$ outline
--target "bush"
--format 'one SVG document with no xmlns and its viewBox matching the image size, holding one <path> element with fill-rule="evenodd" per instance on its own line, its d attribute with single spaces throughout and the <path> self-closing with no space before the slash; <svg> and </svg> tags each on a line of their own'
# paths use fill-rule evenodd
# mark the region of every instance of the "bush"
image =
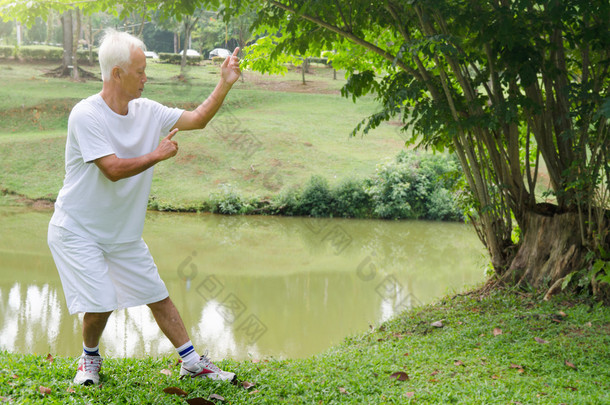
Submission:
<svg viewBox="0 0 610 405">
<path fill-rule="evenodd" d="M 350 218 L 365 218 L 372 216 L 373 206 L 373 201 L 369 194 L 365 190 L 363 181 L 348 179 L 340 183 L 333 191 L 333 204 L 332 211 L 334 216 Z"/>
<path fill-rule="evenodd" d="M 182 59 L 182 55 L 174 53 L 159 53 L 159 59 L 161 62 L 175 64 L 180 64 Z M 194 65 L 198 64 L 203 60 L 203 56 L 187 56 L 187 65 Z"/>
<path fill-rule="evenodd" d="M 247 214 L 252 212 L 255 207 L 252 202 L 245 199 L 229 184 L 223 184 L 221 187 L 221 192 L 212 194 L 211 199 L 212 212 L 229 215 L 242 214 Z"/>
<path fill-rule="evenodd" d="M 366 189 L 373 202 L 373 213 L 375 217 L 390 219 L 431 219 L 435 220 L 456 219 L 462 219 L 462 214 L 453 191 L 457 188 L 461 176 L 456 160 L 443 155 L 421 154 L 401 151 L 395 161 L 379 167 L 375 176 L 369 180 Z"/>
<path fill-rule="evenodd" d="M 87 50 L 80 50 L 77 52 L 79 64 L 80 63 L 89 63 L 89 51 Z M 92 62 L 95 63 L 99 61 L 97 51 L 93 50 L 95 51 L 92 51 L 92 55 L 93 59 Z"/>
<path fill-rule="evenodd" d="M 0 46 L 0 58 L 4 58 L 7 59 L 13 57 L 16 49 L 14 46 Z"/>
<path fill-rule="evenodd" d="M 297 215 L 311 216 L 316 217 L 325 217 L 332 216 L 332 209 L 334 200 L 329 186 L 327 180 L 319 176 L 313 176 L 304 189 L 299 199 L 299 202 L 297 210 Z"/>
<path fill-rule="evenodd" d="M 24 46 L 19 49 L 19 57 L 29 61 L 40 61 L 44 60 L 49 61 L 61 61 L 63 57 L 63 48 L 46 48 L 31 46 Z"/>
</svg>

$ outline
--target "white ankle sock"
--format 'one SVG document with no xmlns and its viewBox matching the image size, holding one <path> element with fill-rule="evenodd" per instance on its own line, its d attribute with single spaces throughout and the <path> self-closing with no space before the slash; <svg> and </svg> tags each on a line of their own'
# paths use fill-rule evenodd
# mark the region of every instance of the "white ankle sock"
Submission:
<svg viewBox="0 0 610 405">
<path fill-rule="evenodd" d="M 199 361 L 200 357 L 194 348 L 191 341 L 190 341 L 181 346 L 175 349 L 182 359 L 183 363 L 187 366 L 195 363 Z"/>
</svg>

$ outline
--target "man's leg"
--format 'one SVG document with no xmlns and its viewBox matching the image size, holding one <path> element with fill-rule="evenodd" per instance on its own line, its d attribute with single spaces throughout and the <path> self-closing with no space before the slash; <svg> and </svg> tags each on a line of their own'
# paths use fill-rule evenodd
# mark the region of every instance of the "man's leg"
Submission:
<svg viewBox="0 0 610 405">
<path fill-rule="evenodd" d="M 154 317 L 161 330 L 175 347 L 180 347 L 189 341 L 188 334 L 178 311 L 170 298 L 168 297 L 162 300 L 148 305 L 151 310 Z"/>
<path fill-rule="evenodd" d="M 181 357 L 183 361 L 180 373 L 183 376 L 190 376 L 191 378 L 202 377 L 221 380 L 232 381 L 235 377 L 235 373 L 223 371 L 215 365 L 205 356 L 200 357 L 193 347 L 181 317 L 177 309 L 169 297 L 159 301 L 148 305 L 151 310 L 156 321 L 162 331 L 174 346 Z"/>
<path fill-rule="evenodd" d="M 109 317 L 112 313 L 112 311 L 108 312 L 98 313 L 85 313 L 83 320 L 83 342 L 85 346 L 92 348 L 98 346 L 103 331 L 107 323 Z"/>
<path fill-rule="evenodd" d="M 100 338 L 105 327 L 108 319 L 112 312 L 92 313 L 86 312 L 83 318 L 83 353 L 80 358 L 76 375 L 73 380 L 75 384 L 88 385 L 94 384 L 95 385 L 99 383 L 99 374 L 102 362 L 101 358 L 98 351 Z"/>
</svg>

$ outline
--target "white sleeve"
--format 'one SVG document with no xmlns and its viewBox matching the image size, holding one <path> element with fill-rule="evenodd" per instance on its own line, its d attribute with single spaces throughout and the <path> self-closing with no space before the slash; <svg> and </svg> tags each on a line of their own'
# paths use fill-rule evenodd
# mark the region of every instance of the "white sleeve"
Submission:
<svg viewBox="0 0 610 405">
<path fill-rule="evenodd" d="M 153 100 L 148 100 L 151 102 L 156 118 L 157 116 L 161 123 L 162 132 L 161 136 L 164 136 L 171 131 L 178 120 L 184 111 L 184 109 L 167 107 Z"/>
<path fill-rule="evenodd" d="M 69 134 L 74 137 L 79 147 L 84 162 L 88 163 L 104 156 L 110 155 L 116 153 L 106 136 L 106 132 L 102 123 L 102 118 L 97 114 L 93 108 L 82 105 L 76 107 L 70 115 L 68 125 Z"/>
</svg>

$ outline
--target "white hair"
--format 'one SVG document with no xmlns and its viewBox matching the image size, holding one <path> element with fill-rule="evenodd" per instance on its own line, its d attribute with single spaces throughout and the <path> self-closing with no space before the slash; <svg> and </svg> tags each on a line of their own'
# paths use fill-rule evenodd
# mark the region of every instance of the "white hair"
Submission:
<svg viewBox="0 0 610 405">
<path fill-rule="evenodd" d="M 144 43 L 139 39 L 128 33 L 117 31 L 109 27 L 105 32 L 98 53 L 99 62 L 103 81 L 110 80 L 112 69 L 117 66 L 124 70 L 126 70 L 131 61 L 131 52 L 138 48 L 144 51 L 146 50 Z"/>
</svg>

